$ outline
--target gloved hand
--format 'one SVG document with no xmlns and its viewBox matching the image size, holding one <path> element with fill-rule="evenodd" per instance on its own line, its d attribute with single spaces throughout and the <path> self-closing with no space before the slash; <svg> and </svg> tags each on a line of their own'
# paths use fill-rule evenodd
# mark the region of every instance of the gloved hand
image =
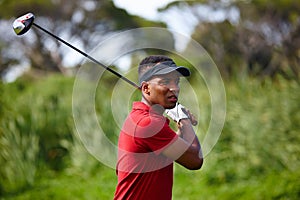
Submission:
<svg viewBox="0 0 300 200">
<path fill-rule="evenodd" d="M 166 109 L 165 112 L 169 117 L 178 123 L 182 119 L 189 119 L 194 127 L 195 126 L 198 124 L 198 123 L 196 119 L 193 114 L 182 105 L 178 103 L 177 103 L 175 107 L 172 109 Z"/>
<path fill-rule="evenodd" d="M 171 109 L 166 109 L 165 112 L 170 118 L 177 122 L 178 122 L 182 119 L 188 119 L 189 117 L 187 112 L 185 108 L 185 107 L 178 103 L 177 103 L 175 107 Z"/>
</svg>

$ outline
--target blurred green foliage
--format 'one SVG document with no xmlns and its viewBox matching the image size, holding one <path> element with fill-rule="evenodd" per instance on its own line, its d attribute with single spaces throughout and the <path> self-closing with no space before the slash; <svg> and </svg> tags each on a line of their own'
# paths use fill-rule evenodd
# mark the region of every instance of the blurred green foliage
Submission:
<svg viewBox="0 0 300 200">
<path fill-rule="evenodd" d="M 33 183 L 36 168 L 43 162 L 47 163 L 52 169 L 60 169 L 62 164 L 61 160 L 67 152 L 60 143 L 64 139 L 71 140 L 72 125 L 68 124 L 72 120 L 70 100 L 71 91 L 69 91 L 70 82 L 66 79 L 55 79 L 55 84 L 53 84 L 53 77 L 44 81 L 37 81 L 21 80 L 12 84 L 2 85 L 2 104 L 0 141 L 1 155 L 1 178 L 0 182 L 2 192 L 8 192 L 15 191 Z"/>
<path fill-rule="evenodd" d="M 244 78 L 225 82 L 227 97 L 227 113 L 225 125 L 219 141 L 213 150 L 205 159 L 202 171 L 188 171 L 177 165 L 175 169 L 174 194 L 175 199 L 297 199 L 300 194 L 300 165 L 298 157 L 300 152 L 299 142 L 300 118 L 300 85 L 296 82 L 278 77 L 274 80 L 266 79 L 262 81 L 251 78 Z M 1 96 L 0 157 L 0 186 L 2 199 L 112 199 L 117 181 L 115 171 L 104 166 L 89 154 L 77 137 L 72 116 L 72 90 L 75 79 L 54 75 L 41 79 L 23 78 L 13 83 L 0 85 Z M 95 96 L 96 110 L 99 116 L 100 123 L 108 134 L 112 142 L 116 143 L 119 128 L 115 126 L 110 109 L 111 90 L 114 86 L 115 80 L 108 77 L 97 89 L 102 91 Z M 205 122 L 209 117 L 209 113 L 204 110 L 202 117 Z M 209 98 L 201 98 L 208 101 L 200 103 L 210 105 Z"/>
</svg>

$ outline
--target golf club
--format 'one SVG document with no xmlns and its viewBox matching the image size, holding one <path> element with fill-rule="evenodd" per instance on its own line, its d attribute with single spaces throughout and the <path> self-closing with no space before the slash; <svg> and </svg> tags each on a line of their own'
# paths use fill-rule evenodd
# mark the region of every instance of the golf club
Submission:
<svg viewBox="0 0 300 200">
<path fill-rule="evenodd" d="M 13 28 L 14 30 L 17 35 L 22 35 L 26 33 L 31 27 L 32 25 L 48 34 L 54 38 L 78 52 L 95 63 L 122 79 L 137 89 L 141 89 L 138 85 L 133 82 L 107 66 L 97 60 L 86 53 L 77 48 L 64 40 L 45 29 L 38 25 L 39 24 L 34 23 L 35 16 L 31 13 L 28 13 L 24 15 L 17 18 L 13 23 Z M 196 119 L 194 124 L 194 126 L 197 124 Z"/>
<path fill-rule="evenodd" d="M 56 39 L 61 42 L 70 47 L 74 50 L 78 52 L 95 63 L 99 65 L 112 73 L 118 77 L 122 79 L 131 85 L 138 89 L 140 89 L 140 87 L 133 82 L 128 79 L 112 69 L 108 67 L 102 63 L 98 61 L 94 58 L 90 56 L 86 53 L 75 47 L 69 43 L 65 41 L 59 37 L 53 34 L 47 30 L 38 25 L 39 24 L 34 23 L 34 18 L 35 18 L 34 14 L 30 13 L 28 13 L 16 19 L 13 23 L 13 28 L 16 34 L 18 35 L 22 35 L 28 31 L 31 27 L 32 25 L 48 34 Z"/>
</svg>

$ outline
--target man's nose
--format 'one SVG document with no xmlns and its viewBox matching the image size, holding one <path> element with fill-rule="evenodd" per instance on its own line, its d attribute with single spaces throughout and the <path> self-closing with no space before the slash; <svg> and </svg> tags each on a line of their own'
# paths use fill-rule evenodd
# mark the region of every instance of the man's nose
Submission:
<svg viewBox="0 0 300 200">
<path fill-rule="evenodd" d="M 178 93 L 180 89 L 179 84 L 176 82 L 171 82 L 170 84 L 169 82 L 168 88 L 169 86 L 169 90 L 174 92 Z"/>
</svg>

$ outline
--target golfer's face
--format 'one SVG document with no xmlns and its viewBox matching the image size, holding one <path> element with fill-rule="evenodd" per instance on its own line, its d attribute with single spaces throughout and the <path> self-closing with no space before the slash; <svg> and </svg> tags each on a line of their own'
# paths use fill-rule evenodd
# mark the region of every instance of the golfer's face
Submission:
<svg viewBox="0 0 300 200">
<path fill-rule="evenodd" d="M 156 76 L 152 78 L 152 79 L 148 81 L 150 90 L 149 97 L 149 99 L 153 105 L 158 104 L 162 106 L 166 109 L 174 108 L 177 102 L 180 88 L 179 87 L 179 82 L 180 78 L 178 72 L 171 72 L 171 73 L 164 75 Z"/>
</svg>

